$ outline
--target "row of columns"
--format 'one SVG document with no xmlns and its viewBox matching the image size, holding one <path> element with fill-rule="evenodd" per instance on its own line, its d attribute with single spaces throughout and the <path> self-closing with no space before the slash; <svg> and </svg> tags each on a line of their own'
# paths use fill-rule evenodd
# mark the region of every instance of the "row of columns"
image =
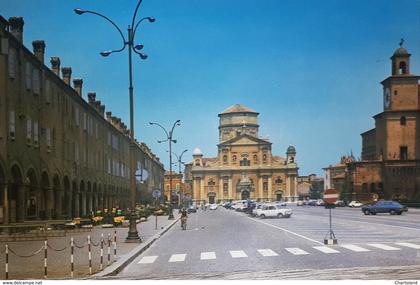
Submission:
<svg viewBox="0 0 420 285">
<path fill-rule="evenodd" d="M 46 219 L 44 220 L 72 218 L 83 216 L 106 208 L 110 210 L 114 207 L 118 206 L 122 208 L 128 206 L 128 198 L 124 195 L 117 198 L 116 194 L 107 195 L 106 193 L 96 192 L 76 192 L 68 191 L 64 193 L 64 191 L 50 187 L 38 189 L 34 189 L 34 186 L 26 184 L 20 185 L 8 183 L 10 184 L 0 184 L 0 189 L 2 204 L 0 204 L 0 223 L 7 224 L 33 219 Z"/>
<path fill-rule="evenodd" d="M 223 190 L 223 179 L 221 176 L 219 179 L 218 193 L 217 194 L 219 200 L 228 200 L 232 199 L 235 200 L 241 198 L 241 193 L 236 193 L 236 188 L 234 192 L 232 178 L 230 175 L 228 178 L 228 191 L 227 196 Z M 297 175 L 291 175 L 286 177 L 286 188 L 284 192 L 284 198 L 288 201 L 294 201 L 298 198 L 297 191 Z M 273 189 L 272 180 L 272 176 L 268 176 L 267 182 L 268 184 L 268 190 L 264 195 L 263 184 L 263 175 L 260 175 L 258 179 L 258 189 L 254 192 L 254 196 L 256 196 L 258 190 L 258 196 L 265 199 L 272 200 L 276 198 Z M 204 176 L 198 176 L 193 178 L 193 192 L 195 200 L 207 200 L 208 198 L 205 189 Z"/>
</svg>

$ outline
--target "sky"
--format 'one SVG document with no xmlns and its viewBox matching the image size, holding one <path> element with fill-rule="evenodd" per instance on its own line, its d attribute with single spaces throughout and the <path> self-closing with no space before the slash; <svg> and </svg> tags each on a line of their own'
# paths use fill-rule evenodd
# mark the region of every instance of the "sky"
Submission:
<svg viewBox="0 0 420 285">
<path fill-rule="evenodd" d="M 361 133 L 374 127 L 373 115 L 383 111 L 383 102 L 381 81 L 391 74 L 391 57 L 403 37 L 404 46 L 411 54 L 411 73 L 420 75 L 420 2 L 413 0 L 309 0 L 305 1 L 259 0 L 143 0 L 137 18 L 151 16 L 157 18 L 155 23 L 142 22 L 136 34 L 136 43 L 142 43 L 148 60 L 133 57 L 135 132 L 137 139 L 146 143 L 169 169 L 168 145 L 156 142 L 165 138 L 164 132 L 156 126 L 150 126 L 147 122 L 158 122 L 169 130 L 177 119 L 181 120 L 181 126 L 175 128 L 173 151 L 178 154 L 187 149 L 183 157 L 184 162 L 192 161 L 192 150 L 198 146 L 207 158 L 217 156 L 219 113 L 234 104 L 241 104 L 259 112 L 260 136 L 269 137 L 274 155 L 284 156 L 288 145 L 296 147 L 299 175 L 322 174 L 322 168 L 338 162 L 341 156 L 352 152 L 357 158 L 361 156 Z M 99 55 L 100 51 L 115 49 L 122 47 L 121 37 L 111 25 L 99 17 L 87 14 L 79 16 L 73 12 L 74 7 L 92 10 L 108 16 L 120 27 L 125 35 L 132 18 L 137 1 L 61 0 L 1 0 L 0 13 L 6 19 L 13 16 L 24 16 L 24 43 L 32 51 L 32 40 L 43 39 L 46 43 L 46 65 L 51 56 L 60 56 L 62 66 L 72 66 L 72 77 L 80 77 L 84 79 L 83 92 L 87 101 L 87 92 L 94 91 L 109 111 L 129 125 L 128 62 L 127 50 L 104 58 Z"/>
</svg>

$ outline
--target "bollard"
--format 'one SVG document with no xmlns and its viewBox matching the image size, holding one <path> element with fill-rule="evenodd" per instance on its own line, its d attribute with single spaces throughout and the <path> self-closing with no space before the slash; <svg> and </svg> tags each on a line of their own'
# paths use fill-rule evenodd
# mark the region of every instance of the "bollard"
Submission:
<svg viewBox="0 0 420 285">
<path fill-rule="evenodd" d="M 8 244 L 6 244 L 5 247 L 5 262 L 6 260 L 5 265 L 5 279 L 8 280 L 8 276 L 9 278 L 8 273 Z"/>
<path fill-rule="evenodd" d="M 73 279 L 74 275 L 74 241 L 72 236 L 71 239 L 71 255 L 70 259 L 71 263 L 71 276 Z"/>
<path fill-rule="evenodd" d="M 44 252 L 44 279 L 48 278 L 47 277 L 47 240 L 45 240 L 44 245 L 45 245 Z"/>
<path fill-rule="evenodd" d="M 91 239 L 89 234 L 88 237 L 88 250 L 89 266 L 89 274 L 92 275 L 92 263 L 91 248 Z"/>
<path fill-rule="evenodd" d="M 114 248 L 114 261 L 116 258 L 117 250 L 116 246 L 117 240 L 116 230 L 114 230 L 114 240 L 113 242 L 114 246 L 113 244 Z"/>
<path fill-rule="evenodd" d="M 101 242 L 100 257 L 100 270 L 104 269 L 103 268 L 103 245 L 104 241 L 103 232 L 101 235 Z"/>
<path fill-rule="evenodd" d="M 108 261 L 107 265 L 111 264 L 110 263 L 110 253 L 111 239 L 110 234 L 108 234 Z"/>
</svg>

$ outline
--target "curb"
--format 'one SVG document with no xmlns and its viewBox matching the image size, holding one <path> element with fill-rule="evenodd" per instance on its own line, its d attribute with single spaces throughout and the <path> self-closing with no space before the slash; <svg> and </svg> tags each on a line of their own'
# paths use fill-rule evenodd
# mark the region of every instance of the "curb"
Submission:
<svg viewBox="0 0 420 285">
<path fill-rule="evenodd" d="M 170 224 L 160 232 L 157 233 L 141 244 L 128 253 L 122 256 L 114 263 L 100 272 L 95 274 L 90 277 L 84 279 L 99 279 L 102 277 L 111 276 L 115 276 L 120 272 L 130 263 L 138 256 L 148 249 L 151 245 L 171 228 L 173 227 L 176 222 L 181 218 L 178 217 Z"/>
</svg>

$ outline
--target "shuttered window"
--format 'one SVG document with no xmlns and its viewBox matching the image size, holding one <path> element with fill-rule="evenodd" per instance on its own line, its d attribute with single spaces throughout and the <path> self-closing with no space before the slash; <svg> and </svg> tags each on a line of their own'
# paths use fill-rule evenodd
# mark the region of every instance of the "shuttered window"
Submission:
<svg viewBox="0 0 420 285">
<path fill-rule="evenodd" d="M 11 47 L 9 51 L 8 64 L 8 69 L 9 77 L 14 79 L 15 77 L 16 79 L 16 50 L 12 48 Z"/>
</svg>

